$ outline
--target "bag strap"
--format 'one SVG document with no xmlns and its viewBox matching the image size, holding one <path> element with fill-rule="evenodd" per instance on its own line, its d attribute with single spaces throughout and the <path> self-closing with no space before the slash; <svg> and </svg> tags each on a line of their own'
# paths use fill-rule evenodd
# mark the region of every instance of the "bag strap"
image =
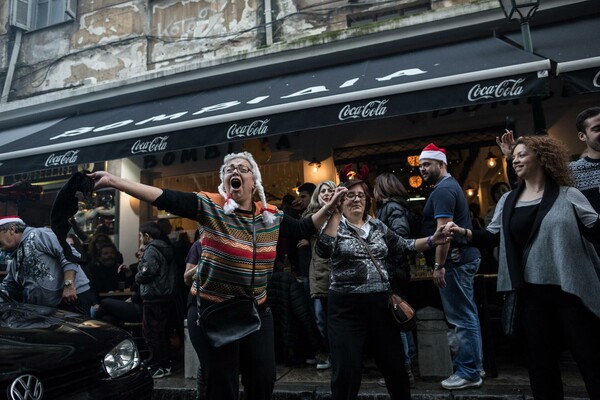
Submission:
<svg viewBox="0 0 600 400">
<path fill-rule="evenodd" d="M 256 242 L 256 227 L 255 220 L 256 216 L 254 212 L 254 206 L 253 209 L 252 230 L 253 253 L 252 272 L 250 290 L 250 296 L 253 297 L 253 292 L 255 276 L 256 262 L 257 249 Z"/>
<path fill-rule="evenodd" d="M 368 245 L 358 234 L 351 227 L 350 230 L 355 237 L 360 241 L 367 251 L 372 260 L 372 261 L 379 273 L 383 282 L 387 283 L 389 286 L 389 281 L 385 276 L 385 275 L 379 266 Z"/>
</svg>

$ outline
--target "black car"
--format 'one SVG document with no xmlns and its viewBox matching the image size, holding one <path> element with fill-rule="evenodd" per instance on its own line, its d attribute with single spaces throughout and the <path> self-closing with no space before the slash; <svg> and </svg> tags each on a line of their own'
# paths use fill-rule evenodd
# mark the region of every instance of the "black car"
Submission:
<svg viewBox="0 0 600 400">
<path fill-rule="evenodd" d="M 77 400 L 124 399 L 151 399 L 154 381 L 141 361 L 137 347 L 128 333 L 114 326 L 99 321 L 86 319 L 80 315 L 52 308 L 14 302 L 0 292 L 0 399 L 5 398 L 12 400 L 69 399 Z"/>
</svg>

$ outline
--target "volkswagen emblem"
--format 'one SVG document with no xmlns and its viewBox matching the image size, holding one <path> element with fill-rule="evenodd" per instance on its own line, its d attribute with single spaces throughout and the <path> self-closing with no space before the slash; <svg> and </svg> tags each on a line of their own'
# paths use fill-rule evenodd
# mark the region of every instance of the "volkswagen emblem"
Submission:
<svg viewBox="0 0 600 400">
<path fill-rule="evenodd" d="M 28 375 L 22 375 L 15 379 L 12 383 L 9 389 L 10 400 L 38 400 L 42 399 L 43 395 L 43 386 L 41 381 L 36 377 L 32 375 L 26 374 Z"/>
</svg>

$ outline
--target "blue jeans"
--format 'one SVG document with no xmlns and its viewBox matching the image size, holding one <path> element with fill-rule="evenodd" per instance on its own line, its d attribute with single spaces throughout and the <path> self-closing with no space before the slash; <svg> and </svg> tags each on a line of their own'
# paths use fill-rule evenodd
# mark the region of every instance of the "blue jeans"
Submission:
<svg viewBox="0 0 600 400">
<path fill-rule="evenodd" d="M 481 333 L 476 304 L 474 300 L 474 276 L 478 270 L 481 260 L 478 258 L 473 261 L 462 265 L 446 268 L 445 279 L 447 287 L 439 290 L 445 315 L 448 322 L 454 326 L 459 346 L 458 352 L 454 360 L 455 374 L 465 379 L 472 380 L 478 380 L 480 371 L 482 371 L 482 350 Z"/>
<path fill-rule="evenodd" d="M 315 312 L 315 317 L 318 329 L 323 337 L 327 340 L 327 311 L 322 302 L 322 298 L 315 298 L 311 299 L 313 303 L 313 307 Z"/>
<path fill-rule="evenodd" d="M 406 367 L 412 364 L 412 360 L 416 357 L 416 349 L 413 336 L 413 331 L 407 332 L 400 332 L 403 347 L 404 351 L 404 363 Z"/>
</svg>

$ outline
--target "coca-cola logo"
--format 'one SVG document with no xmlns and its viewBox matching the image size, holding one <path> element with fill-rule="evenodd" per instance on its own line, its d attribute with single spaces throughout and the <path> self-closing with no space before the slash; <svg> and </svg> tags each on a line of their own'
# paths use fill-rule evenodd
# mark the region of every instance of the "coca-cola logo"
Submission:
<svg viewBox="0 0 600 400">
<path fill-rule="evenodd" d="M 600 69 L 597 74 L 594 77 L 592 83 L 594 87 L 596 87 L 600 88 Z"/>
<path fill-rule="evenodd" d="M 57 155 L 53 153 L 47 159 L 45 163 L 45 167 L 56 166 L 71 164 L 76 164 L 80 150 L 71 150 L 61 154 Z"/>
<path fill-rule="evenodd" d="M 483 99 L 499 99 L 509 97 L 520 96 L 524 90 L 522 83 L 526 80 L 523 78 L 518 79 L 508 79 L 501 82 L 499 84 L 487 86 L 483 86 L 479 84 L 474 85 L 468 92 L 468 101 L 475 101 Z"/>
<path fill-rule="evenodd" d="M 228 128 L 227 133 L 227 139 L 241 138 L 245 138 L 257 136 L 261 136 L 267 134 L 268 130 L 268 124 L 270 121 L 270 119 L 266 119 L 264 120 L 256 120 L 247 125 L 243 125 L 233 124 Z"/>
<path fill-rule="evenodd" d="M 133 145 L 131 149 L 131 154 L 135 154 L 156 152 L 165 151 L 168 145 L 167 140 L 170 136 L 160 136 L 148 141 L 137 140 Z"/>
<path fill-rule="evenodd" d="M 337 118 L 341 121 L 351 119 L 365 118 L 381 116 L 385 115 L 387 111 L 386 103 L 390 100 L 385 99 L 383 100 L 375 100 L 363 105 L 357 106 L 352 106 L 348 104 L 343 107 L 340 111 Z"/>
</svg>

